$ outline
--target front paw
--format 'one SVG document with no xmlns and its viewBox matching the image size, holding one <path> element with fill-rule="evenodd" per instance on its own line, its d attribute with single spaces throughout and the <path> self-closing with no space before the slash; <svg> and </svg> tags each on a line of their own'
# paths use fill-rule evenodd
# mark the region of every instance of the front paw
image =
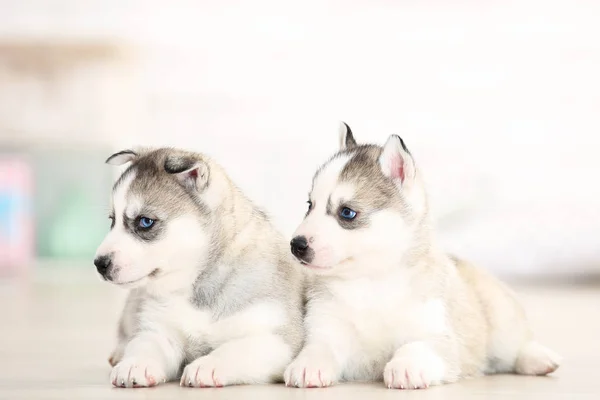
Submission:
<svg viewBox="0 0 600 400">
<path fill-rule="evenodd" d="M 287 368 L 284 373 L 284 378 L 286 386 L 293 386 L 301 388 L 306 388 L 327 387 L 332 385 L 337 379 L 337 368 L 332 358 L 316 352 L 312 354 L 300 354 Z"/>
<path fill-rule="evenodd" d="M 208 387 L 222 387 L 232 383 L 230 378 L 226 374 L 228 368 L 220 364 L 215 356 L 207 355 L 199 358 L 186 366 L 183 372 L 180 382 L 180 386 L 195 387 L 203 388 Z"/>
<path fill-rule="evenodd" d="M 423 389 L 442 382 L 444 373 L 444 361 L 428 347 L 424 344 L 418 343 L 406 345 L 399 349 L 390 362 L 388 362 L 384 370 L 384 383 L 388 388 L 401 389 Z"/>
<path fill-rule="evenodd" d="M 166 376 L 162 367 L 154 360 L 138 358 L 126 358 L 113 367 L 110 378 L 112 385 L 116 387 L 128 388 L 137 387 L 149 387 L 166 382 Z"/>
</svg>

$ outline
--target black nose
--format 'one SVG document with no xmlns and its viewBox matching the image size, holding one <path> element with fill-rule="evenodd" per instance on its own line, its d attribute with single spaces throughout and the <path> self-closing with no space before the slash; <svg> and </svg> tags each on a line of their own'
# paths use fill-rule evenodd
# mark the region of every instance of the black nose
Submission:
<svg viewBox="0 0 600 400">
<path fill-rule="evenodd" d="M 112 259 L 110 255 L 104 255 L 97 257 L 94 261 L 94 265 L 96 266 L 97 270 L 101 275 L 105 276 L 109 269 L 112 263 Z"/>
<path fill-rule="evenodd" d="M 305 236 L 295 236 L 290 243 L 291 249 L 292 254 L 301 259 L 305 256 L 309 248 L 309 245 L 307 240 Z"/>
</svg>

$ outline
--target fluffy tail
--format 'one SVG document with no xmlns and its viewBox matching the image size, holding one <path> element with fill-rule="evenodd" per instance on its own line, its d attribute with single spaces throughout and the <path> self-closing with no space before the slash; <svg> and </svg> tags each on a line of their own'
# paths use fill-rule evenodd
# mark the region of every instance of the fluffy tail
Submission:
<svg viewBox="0 0 600 400">
<path fill-rule="evenodd" d="M 561 361 L 561 357 L 551 350 L 535 341 L 532 341 L 523 346 L 518 356 L 515 367 L 515 372 L 524 375 L 546 375 L 551 373 L 558 369 Z"/>
</svg>

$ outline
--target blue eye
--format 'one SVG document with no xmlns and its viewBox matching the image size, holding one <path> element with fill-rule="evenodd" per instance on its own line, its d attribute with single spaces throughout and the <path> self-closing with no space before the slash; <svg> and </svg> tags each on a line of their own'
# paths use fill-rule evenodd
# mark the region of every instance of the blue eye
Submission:
<svg viewBox="0 0 600 400">
<path fill-rule="evenodd" d="M 153 219 L 145 217 L 142 217 L 139 219 L 138 226 L 143 229 L 148 229 L 152 227 L 155 221 Z"/>
<path fill-rule="evenodd" d="M 356 211 L 346 207 L 343 207 L 339 213 L 340 217 L 345 218 L 343 219 L 351 220 L 355 218 L 357 214 Z"/>
</svg>

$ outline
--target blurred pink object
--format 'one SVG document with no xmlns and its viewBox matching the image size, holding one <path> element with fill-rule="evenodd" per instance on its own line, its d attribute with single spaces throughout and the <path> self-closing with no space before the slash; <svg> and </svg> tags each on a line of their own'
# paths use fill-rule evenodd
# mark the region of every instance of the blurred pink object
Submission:
<svg viewBox="0 0 600 400">
<path fill-rule="evenodd" d="M 34 256 L 33 215 L 32 199 L 33 189 L 33 175 L 31 166 L 25 159 L 15 155 L 0 155 L 0 276 L 18 274 L 31 265 Z"/>
</svg>

